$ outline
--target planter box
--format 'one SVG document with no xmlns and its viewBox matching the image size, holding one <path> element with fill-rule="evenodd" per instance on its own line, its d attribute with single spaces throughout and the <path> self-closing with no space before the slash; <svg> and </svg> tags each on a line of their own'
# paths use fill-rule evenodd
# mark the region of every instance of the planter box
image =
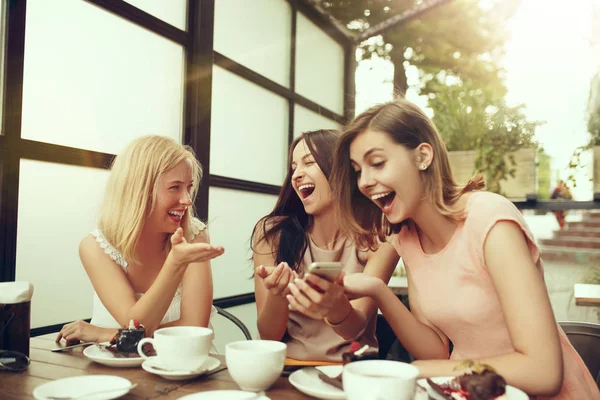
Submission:
<svg viewBox="0 0 600 400">
<path fill-rule="evenodd" d="M 512 200 L 520 200 L 525 199 L 528 194 L 533 194 L 537 193 L 536 175 L 536 150 L 527 148 L 521 149 L 514 153 L 516 174 L 514 178 L 509 176 L 507 179 L 500 182 L 502 192 L 508 198 Z M 465 184 L 475 173 L 475 162 L 477 155 L 477 151 L 455 151 L 449 153 L 449 160 L 455 180 L 460 184 Z M 508 155 L 505 162 L 510 163 Z"/>
<path fill-rule="evenodd" d="M 593 194 L 600 194 L 600 146 L 597 146 L 592 149 L 593 153 Z"/>
</svg>

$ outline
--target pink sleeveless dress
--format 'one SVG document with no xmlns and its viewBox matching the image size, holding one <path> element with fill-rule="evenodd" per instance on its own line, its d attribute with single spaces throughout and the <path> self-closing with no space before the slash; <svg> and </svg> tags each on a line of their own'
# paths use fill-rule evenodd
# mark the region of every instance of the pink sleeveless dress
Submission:
<svg viewBox="0 0 600 400">
<path fill-rule="evenodd" d="M 450 359 L 458 360 L 490 357 L 514 351 L 502 310 L 493 282 L 487 271 L 484 259 L 484 243 L 492 227 L 499 221 L 512 221 L 520 227 L 527 239 L 532 258 L 542 274 L 543 269 L 540 251 L 520 211 L 508 200 L 502 196 L 488 192 L 473 192 L 467 202 L 465 219 L 460 223 L 447 246 L 439 253 L 428 255 L 423 252 L 414 224 L 409 221 L 401 230 L 393 244 L 411 273 L 412 283 L 411 294 L 416 295 L 425 317 L 451 340 L 454 346 Z M 589 371 L 563 331 L 558 327 L 562 349 L 564 366 L 564 380 L 561 392 L 552 399 L 600 399 L 600 392 Z"/>
</svg>

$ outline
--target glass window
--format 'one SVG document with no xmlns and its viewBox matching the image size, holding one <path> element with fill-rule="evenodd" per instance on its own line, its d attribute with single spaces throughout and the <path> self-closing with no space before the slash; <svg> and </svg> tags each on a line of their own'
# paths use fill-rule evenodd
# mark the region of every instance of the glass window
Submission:
<svg viewBox="0 0 600 400">
<path fill-rule="evenodd" d="M 333 120 L 332 120 L 302 106 L 296 104 L 294 108 L 294 137 L 299 136 L 302 132 L 324 129 L 334 129 L 339 130 L 343 127 Z"/>
<path fill-rule="evenodd" d="M 23 159 L 20 163 L 19 203 L 16 266 L 16 280 L 29 281 L 35 285 L 34 301 L 32 302 L 31 321 L 32 328 L 90 317 L 92 310 L 93 289 L 78 257 L 78 246 L 81 240 L 97 226 L 98 209 L 102 200 L 108 174 L 108 170 L 35 161 Z"/>
<path fill-rule="evenodd" d="M 184 52 L 183 47 L 89 3 L 82 1 L 61 1 L 29 0 L 27 6 L 22 125 L 22 138 L 109 153 L 117 153 L 134 138 L 151 133 L 170 136 L 181 142 L 182 133 L 184 81 Z"/>
<path fill-rule="evenodd" d="M 344 50 L 342 46 L 299 12 L 297 21 L 296 83 L 295 81 L 296 91 L 303 96 L 341 115 L 344 115 Z"/>
<path fill-rule="evenodd" d="M 128 3 L 184 31 L 187 29 L 187 0 L 171 0 L 167 1 L 163 0 L 123 0 Z"/>
<path fill-rule="evenodd" d="M 214 47 L 216 51 L 228 57 L 285 87 L 289 87 L 290 75 L 291 27 L 291 6 L 287 1 L 277 0 L 218 0 L 215 4 L 215 20 Z"/>
<path fill-rule="evenodd" d="M 213 70 L 210 170 L 212 174 L 257 182 L 280 185 L 285 176 L 287 159 L 288 123 L 289 104 L 287 100 L 216 65 Z"/>
<path fill-rule="evenodd" d="M 250 238 L 254 227 L 258 220 L 272 211 L 278 196 L 212 187 L 209 190 L 209 210 L 208 225 L 212 244 L 225 246 L 225 256 L 219 257 L 211 261 L 214 285 L 214 298 L 218 298 L 254 292 L 254 286 L 252 278 L 253 266 L 251 261 Z"/>
</svg>

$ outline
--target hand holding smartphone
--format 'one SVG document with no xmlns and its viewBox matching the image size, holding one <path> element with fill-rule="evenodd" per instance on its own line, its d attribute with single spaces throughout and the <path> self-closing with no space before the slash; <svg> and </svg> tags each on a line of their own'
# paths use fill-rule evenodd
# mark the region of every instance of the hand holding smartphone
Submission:
<svg viewBox="0 0 600 400">
<path fill-rule="evenodd" d="M 340 262 L 312 262 L 308 268 L 307 273 L 316 275 L 329 281 L 334 282 L 343 270 L 343 264 Z"/>
</svg>

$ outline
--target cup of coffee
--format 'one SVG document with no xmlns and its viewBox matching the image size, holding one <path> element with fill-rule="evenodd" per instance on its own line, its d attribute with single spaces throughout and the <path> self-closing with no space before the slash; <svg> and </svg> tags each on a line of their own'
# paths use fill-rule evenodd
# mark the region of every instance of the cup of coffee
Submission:
<svg viewBox="0 0 600 400">
<path fill-rule="evenodd" d="M 142 352 L 144 343 L 151 343 L 155 350 L 158 364 L 168 369 L 177 370 L 193 371 L 199 369 L 203 364 L 207 358 L 211 347 L 214 335 L 212 329 L 202 327 L 188 326 L 178 326 L 159 329 L 154 332 L 154 338 L 144 338 L 138 344 L 137 348 L 139 355 L 146 359 L 151 358 Z"/>
<path fill-rule="evenodd" d="M 230 374 L 233 379 L 239 386 L 243 390 L 258 392 L 268 389 L 277 379 L 281 374 L 283 370 L 287 348 L 286 344 L 278 341 L 262 340 L 247 340 L 243 341 L 232 342 L 226 345 L 226 363 Z"/>
<path fill-rule="evenodd" d="M 400 362 L 385 360 L 366 360 L 349 363 L 344 366 L 342 376 L 343 388 L 348 400 L 363 400 L 367 399 L 390 400 L 411 400 L 415 397 L 416 383 L 420 371 L 414 366 L 410 364 Z"/>
</svg>

